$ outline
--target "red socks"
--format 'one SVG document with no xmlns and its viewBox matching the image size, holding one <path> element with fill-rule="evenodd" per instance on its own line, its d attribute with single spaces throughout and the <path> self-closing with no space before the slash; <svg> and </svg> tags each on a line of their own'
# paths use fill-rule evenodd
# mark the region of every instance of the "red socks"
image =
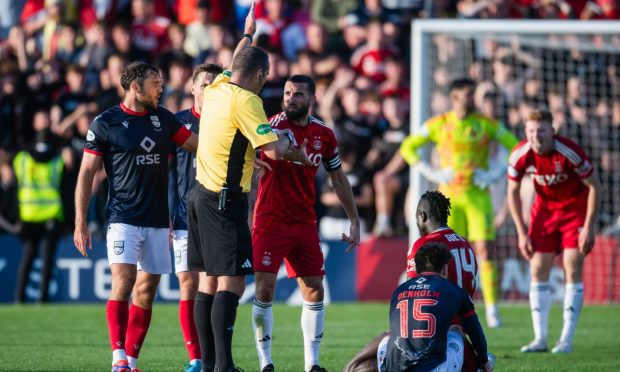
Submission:
<svg viewBox="0 0 620 372">
<path fill-rule="evenodd" d="M 125 338 L 128 322 L 129 312 L 128 301 L 124 301 L 108 300 L 106 307 L 106 315 L 110 341 L 111 347 L 112 350 L 121 349 L 125 349 Z"/>
<path fill-rule="evenodd" d="M 190 360 L 198 359 L 202 359 L 201 354 L 199 340 L 194 319 L 194 300 L 180 300 L 179 305 L 179 318 L 185 344 Z"/>
<path fill-rule="evenodd" d="M 126 340 L 126 346 L 125 348 L 127 356 L 138 358 L 140 350 L 146 336 L 150 323 L 152 314 L 152 310 L 143 309 L 132 303 L 129 309 L 129 319 L 127 327 Z"/>
</svg>

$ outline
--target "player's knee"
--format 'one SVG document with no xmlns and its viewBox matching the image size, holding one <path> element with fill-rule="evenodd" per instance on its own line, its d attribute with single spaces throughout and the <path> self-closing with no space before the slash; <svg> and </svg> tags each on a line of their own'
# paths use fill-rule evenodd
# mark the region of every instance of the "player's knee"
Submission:
<svg viewBox="0 0 620 372">
<path fill-rule="evenodd" d="M 449 328 L 449 332 L 453 332 L 457 334 L 462 338 L 464 338 L 464 334 L 462 329 L 460 326 L 456 325 L 451 325 Z"/>
<path fill-rule="evenodd" d="M 567 283 L 578 283 L 582 281 L 582 268 L 580 267 L 573 266 L 569 267 L 565 267 L 565 278 Z"/>
<path fill-rule="evenodd" d="M 121 300 L 125 301 L 129 299 L 131 295 L 134 285 L 135 281 L 135 277 L 121 275 L 114 278 L 112 282 L 111 290 L 111 294 L 110 298 L 116 300 Z"/>
<path fill-rule="evenodd" d="M 217 280 L 217 291 L 227 291 L 235 294 L 240 297 L 241 297 L 245 289 L 245 278 L 242 276 L 220 276 Z"/>
<path fill-rule="evenodd" d="M 181 291 L 193 291 L 195 292 L 198 288 L 198 279 L 196 275 L 192 275 L 192 273 L 186 272 L 182 273 L 178 273 L 179 286 Z"/>
<path fill-rule="evenodd" d="M 194 299 L 198 290 L 198 283 L 190 280 L 187 280 L 183 282 L 180 282 L 180 296 L 182 300 L 185 300 Z"/>
<path fill-rule="evenodd" d="M 324 297 L 324 290 L 322 285 L 318 285 L 320 286 L 307 287 L 304 292 L 303 295 L 305 301 L 312 302 L 318 302 L 323 301 Z"/>
<path fill-rule="evenodd" d="M 274 296 L 275 292 L 275 285 L 274 285 L 270 283 L 263 283 L 265 282 L 259 283 L 257 280 L 255 292 L 255 297 L 260 301 L 265 302 L 269 302 L 273 301 Z"/>
</svg>

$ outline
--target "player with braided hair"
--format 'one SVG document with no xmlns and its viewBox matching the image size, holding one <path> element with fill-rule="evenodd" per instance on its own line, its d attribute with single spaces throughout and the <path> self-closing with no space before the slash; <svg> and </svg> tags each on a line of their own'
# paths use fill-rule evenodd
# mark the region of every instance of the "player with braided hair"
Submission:
<svg viewBox="0 0 620 372">
<path fill-rule="evenodd" d="M 468 241 L 448 227 L 447 220 L 450 215 L 451 203 L 449 198 L 439 191 L 427 191 L 422 196 L 416 208 L 416 222 L 421 238 L 416 241 L 410 249 L 407 256 L 407 277 L 412 278 L 417 275 L 414 257 L 421 247 L 430 242 L 436 242 L 444 244 L 448 247 L 453 257 L 448 264 L 448 279 L 466 291 L 469 296 L 473 296 L 476 286 L 476 279 L 478 267 L 473 248 Z M 375 358 L 379 343 L 387 333 L 383 333 L 368 344 L 347 366 L 344 371 L 377 371 Z M 477 360 L 470 343 L 465 338 L 465 345 L 463 371 L 476 371 L 478 367 Z M 361 365 L 375 364 L 368 369 L 361 368 Z"/>
</svg>

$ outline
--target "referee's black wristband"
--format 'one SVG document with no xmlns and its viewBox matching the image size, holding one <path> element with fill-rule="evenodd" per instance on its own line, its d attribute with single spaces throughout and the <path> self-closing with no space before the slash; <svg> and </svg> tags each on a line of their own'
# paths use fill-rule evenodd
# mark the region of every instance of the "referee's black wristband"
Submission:
<svg viewBox="0 0 620 372">
<path fill-rule="evenodd" d="M 246 37 L 249 38 L 249 39 L 252 44 L 253 40 L 253 36 L 250 34 L 244 33 L 242 36 L 242 38 Z"/>
</svg>

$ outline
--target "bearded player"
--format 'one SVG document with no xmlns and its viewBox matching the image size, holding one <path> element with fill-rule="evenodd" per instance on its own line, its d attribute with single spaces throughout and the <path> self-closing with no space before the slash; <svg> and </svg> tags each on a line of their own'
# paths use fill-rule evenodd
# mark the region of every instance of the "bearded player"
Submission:
<svg viewBox="0 0 620 372">
<path fill-rule="evenodd" d="M 323 255 L 320 248 L 316 215 L 314 209 L 316 195 L 314 178 L 321 163 L 327 171 L 330 180 L 351 223 L 348 235 L 342 233 L 342 240 L 349 244 L 348 251 L 360 243 L 360 222 L 350 184 L 341 167 L 336 138 L 332 130 L 310 115 L 309 110 L 315 101 L 315 83 L 310 77 L 303 75 L 293 75 L 285 83 L 283 102 L 284 111 L 272 117 L 269 122 L 274 132 L 288 135 L 296 146 L 306 147 L 308 157 L 313 164 L 308 166 L 286 161 L 274 161 L 261 154 L 261 159 L 269 164 L 273 171 L 263 172 L 260 179 L 254 215 L 252 238 L 253 253 L 256 281 L 256 289 L 252 315 L 255 338 L 261 371 L 275 371 L 271 353 L 271 345 L 273 322 L 272 307 L 277 275 L 283 259 L 290 278 L 296 278 L 304 301 L 301 317 L 301 323 L 304 342 L 304 371 L 324 371 L 319 362 L 319 352 L 323 331 L 325 311 L 323 301 L 324 297 L 323 278 L 325 274 Z"/>
</svg>

